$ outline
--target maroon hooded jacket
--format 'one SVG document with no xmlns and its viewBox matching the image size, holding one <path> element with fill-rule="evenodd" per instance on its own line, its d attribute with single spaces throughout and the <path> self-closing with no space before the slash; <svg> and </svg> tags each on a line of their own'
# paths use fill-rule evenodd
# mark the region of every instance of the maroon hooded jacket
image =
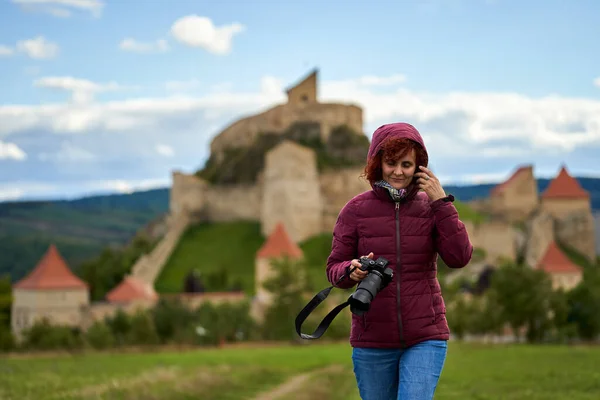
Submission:
<svg viewBox="0 0 600 400">
<path fill-rule="evenodd" d="M 449 330 L 445 314 L 446 310 L 437 276 L 437 255 L 451 268 L 462 268 L 470 261 L 473 249 L 466 230 L 452 202 L 441 199 L 432 203 L 424 192 L 419 192 L 414 180 L 409 188 L 407 197 L 397 204 L 392 200 L 386 189 L 375 186 L 370 190 L 354 197 L 341 209 L 333 231 L 332 250 L 327 260 L 326 274 L 332 285 L 346 272 L 351 260 L 373 252 L 374 258 L 383 257 L 389 261 L 388 266 L 394 270 L 393 280 L 372 300 L 370 310 L 361 316 L 352 315 L 350 343 L 353 347 L 404 348 L 426 340 L 435 339 L 448 340 Z M 369 158 L 377 154 L 384 139 L 391 137 L 400 137 L 414 140 L 426 149 L 420 134 L 413 126 L 402 122 L 380 126 L 374 133 L 368 154 Z M 336 287 L 348 289 L 353 287 L 358 283 L 347 277 Z"/>
</svg>

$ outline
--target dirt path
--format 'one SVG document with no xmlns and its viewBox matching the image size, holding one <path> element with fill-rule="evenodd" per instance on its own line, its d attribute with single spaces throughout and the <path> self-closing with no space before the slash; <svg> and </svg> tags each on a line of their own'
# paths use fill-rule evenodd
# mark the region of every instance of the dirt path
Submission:
<svg viewBox="0 0 600 400">
<path fill-rule="evenodd" d="M 283 396 L 291 394 L 301 389 L 310 378 L 314 375 L 340 370 L 342 366 L 336 365 L 329 366 L 294 376 L 271 390 L 262 393 L 252 399 L 253 400 L 276 400 Z"/>
</svg>

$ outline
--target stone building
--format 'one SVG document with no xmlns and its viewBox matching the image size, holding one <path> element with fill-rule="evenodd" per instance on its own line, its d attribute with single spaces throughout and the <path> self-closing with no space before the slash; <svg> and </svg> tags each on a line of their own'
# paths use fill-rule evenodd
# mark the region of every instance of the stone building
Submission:
<svg viewBox="0 0 600 400">
<path fill-rule="evenodd" d="M 74 326 L 80 326 L 83 321 L 82 310 L 86 309 L 90 303 L 89 289 L 87 284 L 73 274 L 55 246 L 51 245 L 35 267 L 27 276 L 13 285 L 13 298 L 11 318 L 11 326 L 15 337 L 19 337 L 22 330 L 28 328 L 38 320 L 46 318 L 53 323 Z"/>
</svg>

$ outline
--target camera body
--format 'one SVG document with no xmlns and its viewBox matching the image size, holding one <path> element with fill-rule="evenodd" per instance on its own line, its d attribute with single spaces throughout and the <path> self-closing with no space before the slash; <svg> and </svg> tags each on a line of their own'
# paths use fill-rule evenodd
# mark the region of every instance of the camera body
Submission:
<svg viewBox="0 0 600 400">
<path fill-rule="evenodd" d="M 387 286 L 391 281 L 394 274 L 392 269 L 386 266 L 390 262 L 381 256 L 376 261 L 368 258 L 362 258 L 358 260 L 361 264 L 360 269 L 370 272 L 358 285 L 356 291 L 352 294 L 348 300 L 351 312 L 356 315 L 360 316 L 369 310 L 371 302 L 379 292 Z"/>
</svg>

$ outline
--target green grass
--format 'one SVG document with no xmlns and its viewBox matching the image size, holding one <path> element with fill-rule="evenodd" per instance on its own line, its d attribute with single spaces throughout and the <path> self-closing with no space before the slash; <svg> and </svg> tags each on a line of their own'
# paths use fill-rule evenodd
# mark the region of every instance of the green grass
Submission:
<svg viewBox="0 0 600 400">
<path fill-rule="evenodd" d="M 259 222 L 235 221 L 237 222 L 203 223 L 189 227 L 182 237 L 157 279 L 155 287 L 159 293 L 173 293 L 182 291 L 185 278 L 190 271 L 195 269 L 200 272 L 206 288 L 210 291 L 229 290 L 236 282 L 248 294 L 254 294 L 254 271 L 256 254 L 265 241 L 260 231 Z M 327 258 L 331 250 L 332 233 L 324 233 L 308 239 L 300 244 L 305 256 L 311 290 L 319 290 L 329 285 L 324 272 Z M 484 217 L 474 211 L 466 204 L 457 202 L 457 207 L 463 220 L 481 221 Z M 218 276 L 223 273 L 227 276 Z"/>
<path fill-rule="evenodd" d="M 240 283 L 244 291 L 250 294 L 254 293 L 254 274 L 256 254 L 266 239 L 261 235 L 259 222 L 240 222 L 212 223 L 203 223 L 189 227 L 182 237 L 157 279 L 155 286 L 157 291 L 161 293 L 181 292 L 185 278 L 189 271 L 196 269 L 200 272 L 208 291 L 226 290 L 228 286 L 236 282 Z M 310 278 L 317 288 L 328 284 L 324 272 L 326 260 L 331 248 L 331 234 L 322 234 L 314 237 L 300 244 L 308 264 Z M 227 275 L 224 283 L 218 276 L 224 270 Z"/>
<path fill-rule="evenodd" d="M 280 399 L 308 399 L 359 400 L 351 364 L 351 348 L 346 343 L 336 344 L 315 343 L 305 346 L 260 347 L 189 350 L 178 352 L 93 354 L 68 356 L 12 358 L 0 359 L 0 398 L 8 400 L 17 399 L 140 399 L 251 399 L 302 373 L 315 372 L 312 376 Z M 436 394 L 436 400 L 473 399 L 564 399 L 579 400 L 600 398 L 600 371 L 595 367 L 600 355 L 600 347 L 586 347 L 510 345 L 487 345 L 450 342 L 448 355 Z"/>
</svg>

